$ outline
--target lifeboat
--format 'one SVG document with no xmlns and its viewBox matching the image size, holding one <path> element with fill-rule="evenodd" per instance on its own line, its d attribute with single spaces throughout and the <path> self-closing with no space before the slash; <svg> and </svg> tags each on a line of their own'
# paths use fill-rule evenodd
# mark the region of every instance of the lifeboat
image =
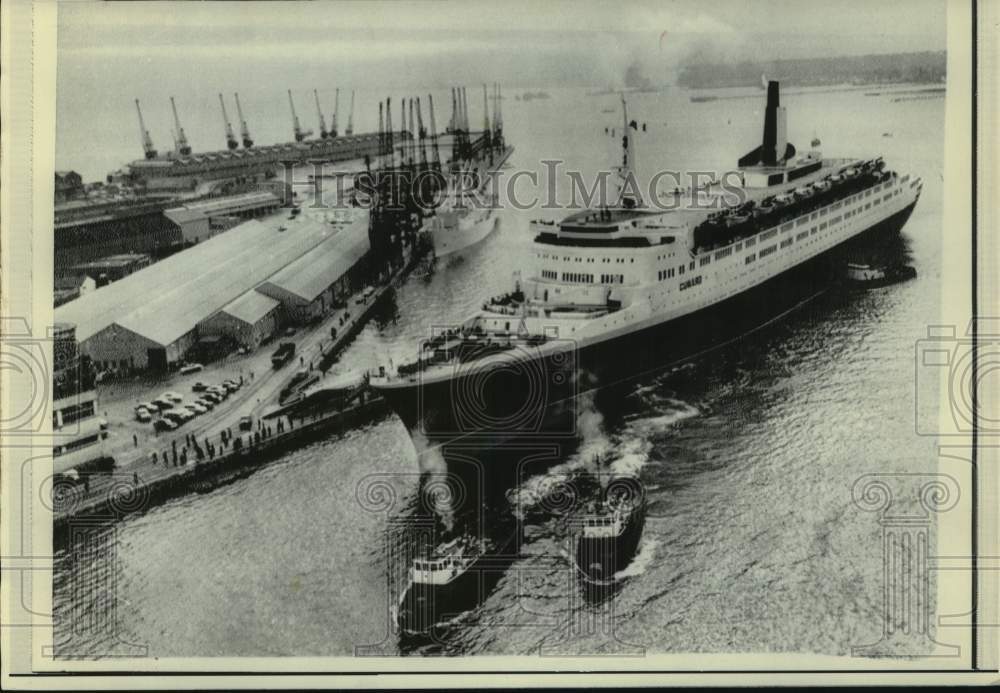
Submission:
<svg viewBox="0 0 1000 693">
<path fill-rule="evenodd" d="M 811 186 L 803 186 L 794 190 L 794 195 L 799 198 L 804 199 L 810 197 L 813 193 Z"/>
</svg>

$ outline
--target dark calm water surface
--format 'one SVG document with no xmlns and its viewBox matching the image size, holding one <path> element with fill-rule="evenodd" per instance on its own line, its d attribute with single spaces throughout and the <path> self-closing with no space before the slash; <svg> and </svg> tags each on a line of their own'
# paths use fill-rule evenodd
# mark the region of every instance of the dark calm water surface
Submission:
<svg viewBox="0 0 1000 693">
<path fill-rule="evenodd" d="M 118 563 L 102 580 L 93 580 L 94 561 L 59 556 L 55 586 L 56 611 L 66 619 L 57 637 L 66 655 L 107 654 L 123 642 L 146 645 L 151 656 L 349 655 L 369 643 L 379 652 L 474 654 L 592 653 L 639 646 L 649 652 L 809 652 L 839 655 L 880 638 L 882 624 L 882 552 L 877 518 L 852 504 L 851 485 L 866 472 L 932 472 L 936 466 L 934 441 L 914 435 L 914 344 L 938 318 L 941 221 L 943 99 L 898 102 L 857 92 L 782 96 L 789 111 L 789 139 L 803 148 L 817 135 L 827 156 L 883 154 L 892 168 L 924 177 L 924 192 L 897 248 L 918 271 L 917 280 L 864 292 L 832 291 L 759 333 L 690 364 L 634 383 L 603 412 L 601 396 L 581 403 L 582 445 L 557 463 L 557 474 L 581 469 L 596 453 L 642 478 L 650 509 L 639 551 L 607 601 L 589 605 L 569 572 L 566 524 L 543 512 L 530 513 L 522 553 L 480 606 L 458 617 L 435 643 L 402 643 L 388 631 L 388 595 L 383 537 L 388 526 L 413 504 L 422 467 L 402 423 L 392 416 L 346 435 L 304 448 L 231 485 L 168 503 L 120 522 L 102 543 Z M 560 213 L 503 211 L 500 231 L 463 260 L 415 274 L 342 357 L 341 368 L 364 368 L 407 358 L 431 327 L 464 319 L 490 294 L 507 291 L 530 241 L 526 220 Z M 632 96 L 630 114 L 649 128 L 639 139 L 640 168 L 726 168 L 757 143 L 761 125 L 762 97 L 691 104 L 683 91 Z M 541 171 L 540 159 L 558 158 L 585 172 L 607 165 L 615 147 L 603 127 L 620 127 L 615 97 L 554 90 L 550 99 L 505 104 L 507 138 L 517 147 L 511 166 Z M 86 617 L 110 589 L 117 629 L 71 631 L 70 604 Z M 381 513 L 357 493 L 373 475 L 383 475 L 396 497 L 396 509 Z M 528 498 L 544 497 L 545 481 L 537 477 L 523 480 L 520 491 Z M 617 642 L 581 623 L 610 618 Z"/>
</svg>

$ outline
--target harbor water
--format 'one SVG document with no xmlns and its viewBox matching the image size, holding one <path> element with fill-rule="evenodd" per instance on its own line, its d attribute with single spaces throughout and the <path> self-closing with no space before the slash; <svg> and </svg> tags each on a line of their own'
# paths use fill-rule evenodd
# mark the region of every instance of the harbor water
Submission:
<svg viewBox="0 0 1000 693">
<path fill-rule="evenodd" d="M 890 168 L 924 178 L 923 194 L 894 251 L 917 270 L 916 280 L 864 291 L 832 290 L 743 340 L 631 384 L 608 407 L 598 395 L 578 404 L 582 443 L 548 471 L 556 476 L 584 468 L 598 454 L 622 472 L 637 473 L 647 491 L 648 515 L 637 556 L 620 575 L 615 591 L 597 604 L 585 601 L 571 571 L 572 545 L 557 512 L 545 512 L 547 481 L 541 475 L 522 479 L 516 491 L 539 506 L 529 515 L 519 556 L 477 607 L 456 616 L 435 641 L 405 643 L 390 631 L 391 589 L 387 581 L 385 537 L 417 496 L 420 475 L 433 461 L 419 459 L 403 425 L 392 415 L 341 436 L 294 451 L 241 480 L 134 514 L 106 529 L 96 555 L 69 544 L 58 551 L 54 587 L 58 650 L 62 656 L 101 656 L 139 645 L 151 656 L 331 656 L 368 652 L 388 654 L 591 654 L 616 651 L 675 652 L 802 652 L 842 655 L 882 637 L 882 534 L 875 514 L 863 512 L 852 502 L 852 485 L 866 473 L 933 472 L 937 463 L 934 441 L 913 432 L 917 403 L 914 393 L 914 346 L 939 315 L 944 99 L 894 100 L 890 90 L 798 90 L 784 89 L 790 140 L 803 150 L 818 136 L 824 156 L 884 156 Z M 471 253 L 413 273 L 345 352 L 335 368 L 361 370 L 410 360 L 432 328 L 453 325 L 475 311 L 487 296 L 509 291 L 530 245 L 527 223 L 533 217 L 559 218 L 561 211 L 503 209 L 498 230 Z M 637 135 L 640 174 L 662 169 L 725 170 L 759 141 L 764 99 L 758 90 L 709 92 L 720 99 L 693 103 L 685 90 L 630 95 L 629 116 L 647 127 Z M 551 90 L 549 98 L 520 101 L 509 87 L 504 106 L 505 136 L 516 148 L 507 170 L 538 171 L 543 197 L 547 159 L 587 174 L 612 165 L 622 126 L 618 97 L 579 89 Z M 384 483 L 377 498 L 365 494 L 374 479 Z M 91 629 L 99 613 L 113 625 Z M 613 624 L 596 628 L 580 624 L 588 619 Z M 119 161 L 135 157 L 125 145 Z M 217 128 L 214 110 L 204 118 Z"/>
</svg>

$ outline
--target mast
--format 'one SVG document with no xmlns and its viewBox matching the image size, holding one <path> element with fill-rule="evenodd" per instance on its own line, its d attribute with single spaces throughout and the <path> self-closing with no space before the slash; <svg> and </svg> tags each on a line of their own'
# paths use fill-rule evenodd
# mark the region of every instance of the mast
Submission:
<svg viewBox="0 0 1000 693">
<path fill-rule="evenodd" d="M 484 147 L 490 152 L 490 161 L 492 164 L 493 156 L 491 141 L 491 129 L 489 113 L 489 102 L 486 84 L 484 82 L 483 86 L 484 120 L 483 135 L 482 135 Z"/>
<path fill-rule="evenodd" d="M 222 94 L 218 94 L 224 122 L 227 147 L 230 150 L 234 150 L 238 148 L 239 144 L 236 138 L 231 124 L 228 118 Z"/>
<path fill-rule="evenodd" d="M 416 98 L 416 107 L 418 130 L 418 134 L 420 146 L 420 163 L 422 171 L 427 169 L 428 159 L 426 148 L 426 139 L 427 133 L 422 120 L 422 113 L 420 97 Z"/>
<path fill-rule="evenodd" d="M 414 114 L 414 101 L 412 97 L 408 99 L 409 121 L 410 132 L 409 149 L 409 159 L 408 163 L 411 169 L 413 168 L 415 164 L 417 140 L 418 133 L 415 125 Z"/>
<path fill-rule="evenodd" d="M 355 92 L 352 88 L 351 102 L 348 121 L 347 126 L 344 134 L 349 136 L 353 134 L 353 116 L 354 110 Z"/>
<path fill-rule="evenodd" d="M 144 152 L 145 159 L 155 159 L 157 156 L 157 152 L 154 146 L 150 135 L 144 124 L 138 98 L 135 101 L 138 115 L 140 130 L 140 135 Z"/>
<path fill-rule="evenodd" d="M 452 107 L 452 111 L 449 123 L 446 128 L 446 132 L 453 132 L 456 130 L 457 116 L 457 97 L 455 88 L 451 87 Z"/>
<path fill-rule="evenodd" d="M 176 129 L 177 149 L 178 153 L 184 156 L 190 155 L 192 150 L 188 143 L 186 136 L 179 120 L 173 96 L 171 96 L 170 99 Z"/>
<path fill-rule="evenodd" d="M 441 170 L 441 162 L 436 127 L 432 94 L 428 94 L 431 133 L 433 157 L 433 163 L 437 170 Z"/>
<path fill-rule="evenodd" d="M 250 135 L 249 130 L 241 109 L 238 93 L 234 93 L 241 130 L 241 137 L 244 148 L 248 149 L 253 146 L 253 141 Z"/>
<path fill-rule="evenodd" d="M 329 133 L 326 128 L 325 120 L 321 109 L 317 91 L 318 90 L 314 89 L 314 96 L 317 110 L 320 133 L 320 139 L 326 139 L 329 137 Z"/>
<path fill-rule="evenodd" d="M 295 108 L 290 89 L 287 91 L 293 120 L 293 133 L 296 142 L 302 142 L 308 135 L 312 134 L 312 130 L 302 130 L 299 120 L 296 113 Z"/>
<path fill-rule="evenodd" d="M 338 125 L 339 103 L 339 87 L 335 91 L 335 107 L 332 120 L 332 124 L 330 132 L 331 137 L 338 137 Z"/>
<path fill-rule="evenodd" d="M 634 208 L 642 205 L 642 199 L 638 196 L 637 185 L 638 181 L 636 176 L 634 139 L 629 129 L 637 130 L 636 122 L 628 119 L 627 104 L 623 93 L 621 99 L 623 110 L 623 135 L 622 139 L 623 159 L 621 170 L 621 186 L 620 190 L 622 206 L 626 208 Z M 630 177 L 632 182 L 632 191 L 626 195 L 626 184 Z M 635 197 L 631 194 L 635 192 Z"/>
</svg>

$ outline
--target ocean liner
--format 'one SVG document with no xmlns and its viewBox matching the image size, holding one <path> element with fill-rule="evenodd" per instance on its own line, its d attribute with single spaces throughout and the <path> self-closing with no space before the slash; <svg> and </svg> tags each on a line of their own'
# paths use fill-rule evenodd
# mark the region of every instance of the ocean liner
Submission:
<svg viewBox="0 0 1000 693">
<path fill-rule="evenodd" d="M 453 99 L 453 117 L 447 131 L 453 138 L 452 170 L 442 203 L 426 222 L 423 231 L 431 236 L 434 253 L 437 258 L 452 256 L 476 246 L 488 237 L 496 227 L 498 222 L 495 212 L 497 202 L 494 175 L 503 165 L 514 150 L 504 139 L 500 102 L 501 96 L 499 86 L 495 86 L 493 116 L 491 125 L 486 90 L 484 85 L 484 121 L 482 134 L 473 145 L 470 141 L 471 134 L 463 90 L 459 90 L 457 102 Z"/>
<path fill-rule="evenodd" d="M 824 159 L 816 150 L 800 155 L 786 139 L 785 109 L 780 106 L 778 82 L 768 82 L 762 143 L 737 162 L 738 195 L 727 195 L 720 182 L 677 194 L 675 209 L 652 209 L 623 183 L 619 205 L 576 212 L 558 222 L 533 222 L 532 266 L 517 274 L 512 292 L 491 299 L 462 324 L 440 331 L 422 344 L 416 361 L 372 378 L 371 385 L 382 393 L 410 430 L 416 445 L 441 445 L 457 438 L 500 449 L 510 440 L 536 436 L 576 439 L 576 408 L 581 392 L 636 378 L 742 337 L 829 288 L 833 276 L 843 276 L 846 254 L 875 235 L 898 232 L 912 212 L 921 192 L 922 180 L 888 170 L 881 157 L 865 159 Z M 634 176 L 636 124 L 628 119 L 625 99 L 622 176 Z"/>
</svg>

